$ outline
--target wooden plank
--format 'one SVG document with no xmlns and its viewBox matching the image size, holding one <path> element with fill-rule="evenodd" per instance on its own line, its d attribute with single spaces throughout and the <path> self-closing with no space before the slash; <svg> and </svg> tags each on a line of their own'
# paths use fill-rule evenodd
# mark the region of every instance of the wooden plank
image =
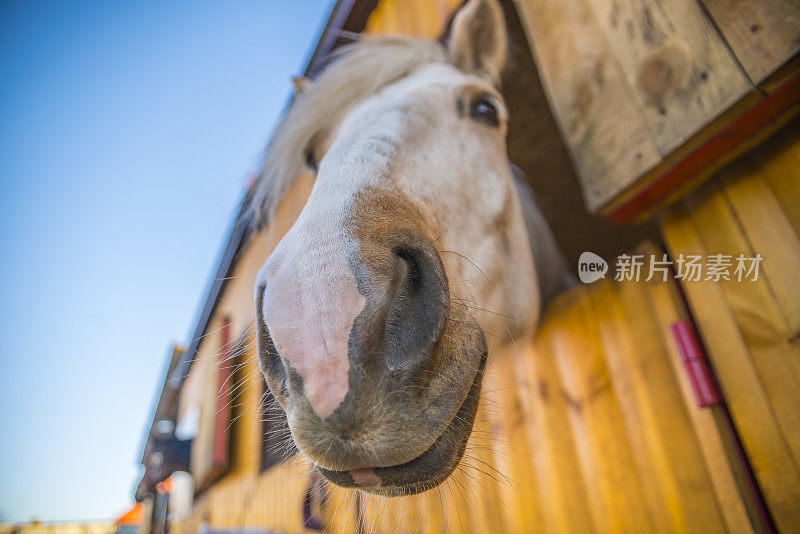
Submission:
<svg viewBox="0 0 800 534">
<path fill-rule="evenodd" d="M 766 277 L 764 266 L 766 262 L 762 262 L 762 274 L 757 281 L 720 280 L 719 284 L 738 323 L 771 405 L 772 410 L 793 455 L 796 466 L 800 466 L 800 353 L 789 344 L 789 332 Z M 737 219 L 724 193 L 716 183 L 711 183 L 686 201 L 692 219 L 707 250 L 737 256 L 752 257 L 761 250 L 752 248 Z M 743 199 L 741 204 L 752 206 L 759 203 L 764 199 L 754 196 L 749 203 Z M 781 293 L 792 288 L 772 284 L 772 288 Z M 771 259 L 778 271 L 780 249 Z M 769 220 L 768 213 L 760 213 L 765 217 Z"/>
<path fill-rule="evenodd" d="M 753 531 L 745 504 L 746 488 L 738 483 L 732 462 L 727 455 L 720 429 L 715 420 L 714 412 L 718 407 L 698 408 L 695 403 L 694 394 L 688 381 L 683 377 L 684 367 L 670 334 L 670 327 L 674 322 L 686 318 L 680 308 L 671 283 L 647 283 L 652 308 L 659 317 L 661 342 L 669 349 L 669 360 L 681 391 L 682 401 L 688 412 L 707 467 L 706 471 L 714 487 L 716 498 L 725 521 L 727 532 L 744 534 Z"/>
<path fill-rule="evenodd" d="M 543 522 L 532 461 L 532 454 L 525 428 L 530 423 L 525 418 L 515 376 L 516 359 L 525 356 L 519 347 L 510 347 L 492 354 L 487 367 L 482 388 L 490 434 L 483 439 L 491 438 L 490 446 L 493 456 L 490 465 L 474 464 L 478 468 L 483 470 L 496 479 L 497 498 L 503 505 L 501 511 L 505 516 L 506 529 L 511 532 L 527 532 L 539 529 Z"/>
<path fill-rule="evenodd" d="M 701 0 L 754 84 L 760 85 L 770 76 L 800 51 L 800 4 L 795 0 Z"/>
<path fill-rule="evenodd" d="M 401 511 L 402 497 L 396 498 L 381 497 L 379 500 L 381 508 L 380 515 L 378 519 L 379 531 L 386 534 L 398 532 L 402 526 L 401 517 Z"/>
<path fill-rule="evenodd" d="M 381 0 L 369 18 L 365 32 L 377 34 L 399 34 L 427 39 L 436 39 L 442 31 L 447 20 L 454 9 L 453 2 L 444 1 L 434 2 L 427 0 Z"/>
<path fill-rule="evenodd" d="M 601 211 L 613 221 L 620 223 L 650 216 L 657 207 L 667 205 L 681 197 L 696 187 L 724 165 L 757 146 L 786 124 L 800 112 L 800 74 L 790 80 L 776 92 L 759 101 L 754 94 L 753 107 L 726 124 L 724 118 L 716 120 L 719 130 L 713 131 L 709 128 L 681 147 L 621 194 L 611 200 Z"/>
<path fill-rule="evenodd" d="M 611 49 L 604 33 L 596 18 L 589 0 L 515 0 L 521 19 L 532 47 L 537 68 L 558 124 L 581 178 L 585 199 L 590 211 L 597 211 L 629 185 L 633 179 L 644 174 L 662 160 L 642 110 L 636 105 L 636 97 Z"/>
<path fill-rule="evenodd" d="M 730 203 L 752 249 L 752 253 L 759 253 L 764 259 L 761 263 L 761 272 L 788 328 L 784 339 L 797 337 L 800 332 L 800 240 L 772 190 L 762 176 L 758 165 L 752 165 L 753 161 L 742 161 L 735 165 L 730 166 L 720 173 L 725 195 Z M 795 175 L 796 180 L 800 181 L 800 175 Z"/>
<path fill-rule="evenodd" d="M 400 34 L 404 33 L 403 29 L 398 18 L 398 8 L 396 0 L 381 0 L 369 18 L 365 29 L 365 33 L 381 34 L 385 35 Z"/>
<path fill-rule="evenodd" d="M 203 339 L 197 350 L 197 354 L 189 371 L 191 373 L 199 373 L 202 377 L 202 396 L 197 433 L 193 441 L 193 448 L 191 453 L 190 464 L 195 481 L 195 494 L 206 488 L 217 479 L 222 472 L 218 466 L 221 460 L 215 457 L 215 452 L 219 454 L 223 444 L 217 444 L 218 422 L 222 422 L 221 411 L 218 402 L 222 382 L 220 378 L 220 372 L 226 365 L 221 360 L 222 335 L 219 328 L 220 322 L 215 321 L 216 326 Z"/>
<path fill-rule="evenodd" d="M 418 36 L 422 38 L 435 39 L 440 35 L 444 27 L 446 19 L 441 13 L 436 3 L 429 0 L 410 0 L 412 11 L 415 15 L 418 26 Z"/>
<path fill-rule="evenodd" d="M 469 533 L 476 528 L 472 511 L 474 504 L 474 496 L 471 501 L 467 487 L 465 473 L 461 470 L 456 470 L 440 487 L 441 489 L 443 514 L 445 519 L 446 531 L 454 534 Z"/>
<path fill-rule="evenodd" d="M 359 506 L 358 501 L 359 497 L 358 492 L 338 487 L 329 483 L 326 487 L 326 493 L 327 497 L 324 506 L 324 518 L 323 523 L 328 531 L 343 534 L 358 534 L 358 516 Z M 259 524 L 257 521 L 252 524 Z"/>
<path fill-rule="evenodd" d="M 500 473 L 495 465 L 492 453 L 495 446 L 495 439 L 490 428 L 490 420 L 487 414 L 487 398 L 482 395 L 481 404 L 473 428 L 473 432 L 464 455 L 457 469 L 464 477 L 464 483 L 470 504 L 471 526 L 471 531 L 476 534 L 492 534 L 496 532 L 507 532 L 506 520 L 508 515 L 503 512 L 508 505 L 500 499 L 499 482 L 497 477 Z"/>
<path fill-rule="evenodd" d="M 710 281 L 702 281 L 682 284 L 723 390 L 737 429 L 774 518 L 780 528 L 788 532 L 800 530 L 800 514 L 797 507 L 800 502 L 800 474 L 776 419 L 767 395 L 733 312 L 730 308 L 721 285 Z M 682 208 L 674 207 L 663 215 L 661 228 L 672 258 L 684 254 L 706 255 L 706 249 L 691 220 Z"/>
<path fill-rule="evenodd" d="M 385 18 L 386 2 L 380 0 L 370 15 L 365 26 L 363 33 L 368 34 L 380 34 L 384 33 L 385 21 L 384 23 Z"/>
<path fill-rule="evenodd" d="M 569 419 L 574 432 L 585 484 L 590 494 L 596 493 L 600 504 L 593 507 L 599 531 L 651 531 L 655 527 L 648 513 L 641 484 L 632 457 L 617 399 L 613 395 L 610 376 L 603 359 L 600 336 L 596 325 L 602 319 L 594 313 L 588 298 L 580 291 L 572 290 L 582 297 L 564 313 L 567 324 L 554 341 L 555 355 L 565 397 L 569 410 Z"/>
<path fill-rule="evenodd" d="M 367 533 L 374 533 L 379 532 L 380 525 L 379 522 L 380 515 L 383 510 L 382 502 L 378 496 L 366 493 L 362 493 L 360 499 L 360 505 L 361 525 L 360 529 Z"/>
<path fill-rule="evenodd" d="M 255 348 L 255 335 L 251 334 L 238 340 L 232 347 L 234 353 L 233 357 L 226 365 L 231 366 L 232 374 L 228 386 L 232 413 L 230 427 L 232 445 L 231 458 L 231 470 L 238 473 L 259 473 L 261 456 L 261 445 L 263 437 L 261 422 L 261 405 L 263 377 L 261 373 Z M 248 333 L 249 328 L 245 327 Z"/>
<path fill-rule="evenodd" d="M 568 419 L 567 407 L 557 370 L 552 345 L 554 338 L 560 331 L 557 325 L 561 312 L 572 300 L 572 294 L 566 294 L 549 305 L 533 346 L 522 346 L 520 357 L 515 360 L 517 389 L 521 400 L 521 411 L 526 421 L 525 429 L 534 454 L 532 459 L 545 532 L 595 532 L 592 510 L 601 506 L 596 492 L 591 492 L 591 501 L 582 477 L 573 434 L 570 426 L 565 424 Z"/>
<path fill-rule="evenodd" d="M 434 534 L 442 534 L 446 532 L 441 501 L 440 489 L 438 487 L 416 496 L 420 512 L 421 520 L 419 531 Z"/>
<path fill-rule="evenodd" d="M 592 4 L 612 49 L 643 112 L 661 154 L 669 154 L 751 91 L 752 87 L 727 47 L 700 6 L 693 0 L 594 0 Z"/>
<path fill-rule="evenodd" d="M 701 529 L 705 531 L 724 531 L 724 526 L 684 404 L 678 401 L 679 388 L 658 328 L 658 321 L 649 306 L 646 283 L 624 283 L 617 286 L 602 283 L 590 292 L 596 315 L 602 318 L 599 325 L 604 354 L 627 429 L 642 485 L 656 528 L 671 532 Z"/>
<path fill-rule="evenodd" d="M 651 403 L 641 376 L 637 372 L 639 365 L 630 361 L 636 350 L 649 355 L 654 349 L 658 339 L 637 336 L 637 341 L 642 344 L 635 347 L 627 334 L 628 329 L 634 330 L 634 324 L 626 324 L 622 303 L 616 290 L 608 283 L 593 284 L 589 293 L 595 313 L 604 317 L 598 326 L 605 360 L 607 364 L 615 397 L 618 401 L 632 451 L 632 457 L 642 484 L 643 493 L 655 532 L 685 532 L 687 527 L 678 498 L 678 490 L 665 454 L 664 449 L 655 429 Z"/>
<path fill-rule="evenodd" d="M 753 157 L 758 158 L 762 165 L 762 173 L 777 197 L 796 234 L 800 236 L 800 171 L 800 120 L 796 119 L 775 135 L 768 144 L 753 153 Z"/>
</svg>

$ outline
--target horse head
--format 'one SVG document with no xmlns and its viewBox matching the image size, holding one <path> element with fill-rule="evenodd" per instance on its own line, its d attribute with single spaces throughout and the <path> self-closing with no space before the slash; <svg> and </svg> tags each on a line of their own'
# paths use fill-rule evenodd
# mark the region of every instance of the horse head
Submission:
<svg viewBox="0 0 800 534">
<path fill-rule="evenodd" d="M 260 271 L 255 286 L 259 360 L 270 389 L 286 413 L 294 443 L 329 481 L 386 495 L 412 494 L 433 487 L 448 477 L 460 462 L 474 422 L 487 353 L 487 334 L 498 343 L 531 330 L 536 323 L 542 298 L 534 250 L 551 237 L 528 197 L 520 195 L 507 158 L 505 141 L 507 114 L 498 86 L 508 47 L 502 11 L 496 0 L 471 0 L 455 16 L 445 44 L 400 38 L 366 38 L 340 52 L 316 80 L 298 82 L 299 93 L 273 137 L 252 204 L 256 220 L 267 221 L 292 178 L 304 164 L 316 175 L 312 191 L 296 222 L 281 240 Z"/>
</svg>

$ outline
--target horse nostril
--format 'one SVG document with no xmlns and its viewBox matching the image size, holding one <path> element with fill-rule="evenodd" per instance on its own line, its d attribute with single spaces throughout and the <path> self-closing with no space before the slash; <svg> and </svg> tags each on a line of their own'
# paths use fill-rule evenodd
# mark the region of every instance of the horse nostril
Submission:
<svg viewBox="0 0 800 534">
<path fill-rule="evenodd" d="M 290 378 L 288 371 L 284 363 L 280 357 L 272 339 L 266 327 L 263 327 L 260 333 L 260 352 L 261 368 L 271 379 L 270 387 L 278 389 L 273 393 L 284 394 L 287 385 L 287 382 Z"/>
<path fill-rule="evenodd" d="M 268 383 L 274 394 L 280 395 L 285 392 L 288 377 L 286 368 L 278 353 L 277 349 L 264 321 L 263 314 L 263 301 L 265 289 L 265 285 L 263 284 L 258 287 L 256 302 L 256 313 L 258 328 L 259 359 L 261 368 L 267 378 Z"/>
<path fill-rule="evenodd" d="M 407 290 L 412 293 L 416 293 L 421 290 L 422 278 L 422 272 L 418 258 L 419 252 L 412 248 L 408 247 L 397 247 L 394 251 L 395 255 L 405 262 L 408 270 L 402 286 L 407 286 Z"/>
<path fill-rule="evenodd" d="M 395 247 L 392 253 L 405 264 L 404 272 L 398 280 L 394 294 L 388 303 L 388 311 L 386 327 L 387 364 L 391 370 L 410 370 L 426 366 L 430 359 L 443 327 L 446 313 L 448 291 L 446 277 L 438 253 L 431 244 L 425 243 L 418 246 L 404 245 Z"/>
</svg>

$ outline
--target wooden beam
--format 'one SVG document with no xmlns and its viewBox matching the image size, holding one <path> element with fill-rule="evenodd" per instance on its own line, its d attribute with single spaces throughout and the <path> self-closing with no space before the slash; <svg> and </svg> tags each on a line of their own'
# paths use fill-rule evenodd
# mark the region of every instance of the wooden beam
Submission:
<svg viewBox="0 0 800 534">
<path fill-rule="evenodd" d="M 744 113 L 700 146 L 685 154 L 677 154 L 641 178 L 628 193 L 622 195 L 602 211 L 614 222 L 623 223 L 649 215 L 656 208 L 672 202 L 692 189 L 724 165 L 762 141 L 767 136 L 785 124 L 800 111 L 800 74 Z"/>
<path fill-rule="evenodd" d="M 768 91 L 772 85 L 785 83 L 786 79 L 779 75 L 775 80 L 769 80 L 800 51 L 800 3 L 794 0 L 701 0 L 745 70 L 753 84 L 760 86 Z"/>
<path fill-rule="evenodd" d="M 596 212 L 630 185 L 630 179 L 643 175 L 663 159 L 652 136 L 645 116 L 636 102 L 636 97 L 599 23 L 589 0 L 515 0 L 532 49 L 535 62 L 555 117 L 581 180 L 585 200 L 590 211 Z"/>
<path fill-rule="evenodd" d="M 753 88 L 728 48 L 699 4 L 692 0 L 594 0 L 592 4 L 598 21 L 623 72 L 662 156 L 668 155 L 724 112 L 743 99 Z"/>
</svg>

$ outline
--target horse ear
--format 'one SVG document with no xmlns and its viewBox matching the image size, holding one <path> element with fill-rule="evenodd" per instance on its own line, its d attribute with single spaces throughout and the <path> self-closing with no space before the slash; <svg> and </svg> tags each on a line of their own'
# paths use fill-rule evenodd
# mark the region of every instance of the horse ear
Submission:
<svg viewBox="0 0 800 534">
<path fill-rule="evenodd" d="M 306 77 L 292 77 L 291 80 L 295 90 L 295 94 L 299 96 L 301 94 L 307 90 L 312 84 L 311 80 Z"/>
<path fill-rule="evenodd" d="M 452 64 L 464 72 L 490 78 L 495 85 L 499 85 L 501 72 L 506 60 L 507 50 L 507 38 L 505 20 L 502 9 L 497 0 L 469 0 L 456 14 L 453 20 L 447 47 L 449 59 Z"/>
</svg>

